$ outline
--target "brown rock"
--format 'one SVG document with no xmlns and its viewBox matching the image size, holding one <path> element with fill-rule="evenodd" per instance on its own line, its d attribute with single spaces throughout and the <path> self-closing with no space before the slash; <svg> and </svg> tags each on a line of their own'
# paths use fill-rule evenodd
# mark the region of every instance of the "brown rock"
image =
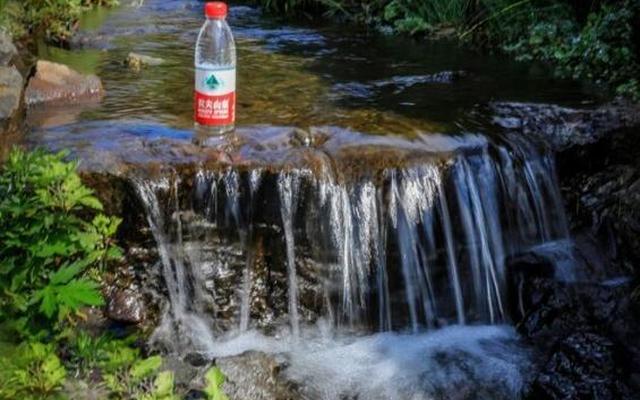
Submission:
<svg viewBox="0 0 640 400">
<path fill-rule="evenodd" d="M 145 319 L 144 307 L 144 303 L 140 295 L 132 290 L 115 290 L 110 295 L 107 302 L 107 317 L 112 320 L 122 322 L 136 324 L 140 323 Z"/>
<path fill-rule="evenodd" d="M 25 93 L 25 100 L 28 106 L 40 103 L 56 101 L 73 102 L 94 98 L 100 98 L 104 92 L 102 84 L 99 78 L 94 75 L 84 75 L 64 65 L 47 61 L 39 60 L 36 66 L 36 75 L 30 80 Z"/>
<path fill-rule="evenodd" d="M 137 71 L 141 70 L 144 66 L 156 66 L 160 65 L 164 63 L 163 59 L 141 54 L 130 52 L 125 60 L 125 64 L 129 66 L 132 70 Z"/>
</svg>

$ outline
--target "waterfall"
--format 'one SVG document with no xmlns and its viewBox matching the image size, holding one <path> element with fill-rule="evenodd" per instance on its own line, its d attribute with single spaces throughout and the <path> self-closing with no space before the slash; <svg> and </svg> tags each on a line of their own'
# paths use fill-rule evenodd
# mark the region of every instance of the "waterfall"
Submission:
<svg viewBox="0 0 640 400">
<path fill-rule="evenodd" d="M 190 292 L 190 282 L 194 280 L 201 280 L 202 276 L 197 269 L 188 268 L 186 264 L 187 256 L 182 237 L 182 226 L 178 212 L 171 215 L 172 220 L 169 224 L 165 219 L 165 214 L 158 197 L 161 192 L 169 195 L 169 202 L 175 205 L 177 211 L 178 204 L 177 193 L 179 180 L 171 182 L 167 179 L 162 179 L 157 181 L 139 180 L 134 181 L 139 196 L 144 206 L 151 231 L 156 242 L 169 299 L 170 311 L 165 317 L 157 331 L 161 332 L 165 330 L 174 331 L 180 342 L 173 348 L 177 350 L 186 347 L 193 347 L 204 351 L 214 339 L 206 319 L 201 317 L 204 313 L 198 294 Z"/>
<path fill-rule="evenodd" d="M 291 328 L 294 337 L 299 337 L 298 297 L 298 286 L 296 274 L 295 255 L 295 246 L 293 228 L 293 221 L 296 201 L 294 191 L 297 186 L 293 180 L 293 176 L 289 173 L 283 173 L 279 175 L 278 184 L 278 188 L 280 196 L 282 220 L 286 246 L 286 253 L 288 293 L 288 309 Z"/>
<path fill-rule="evenodd" d="M 288 325 L 294 338 L 300 336 L 301 326 L 324 317 L 338 329 L 416 332 L 453 323 L 499 323 L 507 321 L 506 257 L 548 242 L 568 239 L 568 229 L 555 176 L 553 158 L 544 149 L 521 138 L 491 142 L 474 138 L 473 146 L 446 153 L 446 157 L 425 157 L 401 166 L 383 167 L 348 177 L 337 160 L 322 156 L 319 168 L 241 168 L 201 169 L 192 175 L 167 174 L 154 179 L 133 179 L 156 241 L 171 308 L 168 317 L 178 329 L 191 330 L 190 340 L 206 343 L 215 331 Z"/>
</svg>

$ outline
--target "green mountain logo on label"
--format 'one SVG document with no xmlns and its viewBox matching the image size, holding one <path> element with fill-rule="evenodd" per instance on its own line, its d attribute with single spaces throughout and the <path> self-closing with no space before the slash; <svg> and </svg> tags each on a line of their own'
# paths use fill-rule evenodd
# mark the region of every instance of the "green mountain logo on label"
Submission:
<svg viewBox="0 0 640 400">
<path fill-rule="evenodd" d="M 218 89 L 219 87 L 223 85 L 222 81 L 216 78 L 214 74 L 212 74 L 205 80 L 205 84 L 209 89 L 214 90 Z"/>
</svg>

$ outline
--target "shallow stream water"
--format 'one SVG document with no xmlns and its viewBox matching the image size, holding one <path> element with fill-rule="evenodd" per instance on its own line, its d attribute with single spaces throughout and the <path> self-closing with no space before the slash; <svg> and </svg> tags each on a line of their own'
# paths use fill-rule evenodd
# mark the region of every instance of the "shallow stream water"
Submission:
<svg viewBox="0 0 640 400">
<path fill-rule="evenodd" d="M 539 102 L 579 107 L 600 101 L 578 83 L 555 80 L 543 68 L 469 50 L 450 42 L 421 42 L 338 25 L 282 22 L 247 6 L 231 6 L 229 18 L 238 46 L 238 135 L 222 140 L 237 143 L 223 167 L 210 168 L 211 152 L 193 132 L 193 45 L 202 20 L 202 2 L 178 0 L 123 2 L 113 10 L 100 9 L 86 14 L 70 51 L 40 45 L 39 56 L 101 77 L 107 93 L 102 101 L 70 107 L 40 107 L 30 110 L 30 144 L 70 150 L 84 169 L 125 175 L 135 188 L 156 242 L 169 299 L 167 312 L 153 339 L 176 352 L 203 351 L 218 358 L 253 349 L 286 356 L 288 378 L 303 383 L 311 398 L 423 399 L 436 398 L 516 398 L 525 382 L 531 357 L 509 324 L 505 258 L 531 247 L 569 241 L 553 158 L 543 144 L 504 134 L 493 126 L 485 105 L 492 101 Z M 231 224 L 238 257 L 245 260 L 255 252 L 257 235 L 280 249 L 265 278 L 248 260 L 239 273 L 213 253 L 228 229 Z M 130 51 L 165 59 L 163 64 L 134 71 L 122 64 Z M 187 174 L 181 169 L 149 177 L 147 165 L 195 165 Z M 266 279 L 276 290 L 264 299 L 257 292 Z M 303 255 L 314 276 L 300 270 Z"/>
</svg>

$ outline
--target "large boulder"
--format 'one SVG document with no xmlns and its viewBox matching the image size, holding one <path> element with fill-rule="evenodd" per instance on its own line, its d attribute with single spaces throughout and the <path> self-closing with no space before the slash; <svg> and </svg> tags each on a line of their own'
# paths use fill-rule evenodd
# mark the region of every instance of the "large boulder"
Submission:
<svg viewBox="0 0 640 400">
<path fill-rule="evenodd" d="M 585 230 L 596 236 L 600 242 L 609 248 L 610 258 L 628 273 L 636 271 L 640 261 L 640 138 L 639 127 L 622 129 L 610 133 L 592 145 L 581 146 L 565 150 L 558 155 L 558 171 L 564 198 L 575 230 Z"/>
<path fill-rule="evenodd" d="M 0 121 L 11 118 L 18 109 L 20 105 L 21 96 L 23 88 L 23 79 L 21 75 L 15 67 L 0 66 Z"/>
<path fill-rule="evenodd" d="M 33 78 L 30 80 L 25 93 L 25 101 L 28 106 L 32 106 L 40 103 L 51 102 L 63 102 L 63 103 L 84 101 L 88 99 L 99 99 L 103 95 L 104 91 L 101 81 L 96 75 L 84 75 L 64 65 L 42 60 L 38 60 L 36 67 L 36 72 Z"/>
<path fill-rule="evenodd" d="M 634 373 L 640 366 L 640 349 L 637 342 L 640 326 L 638 319 L 637 304 L 632 295 L 633 285 L 628 282 L 610 282 L 603 284 L 562 283 L 546 278 L 536 278 L 523 282 L 519 300 L 524 315 L 518 324 L 518 330 L 538 351 L 538 365 L 531 377 L 530 384 L 525 397 L 531 399 L 631 399 L 639 388 L 640 382 Z"/>
<path fill-rule="evenodd" d="M 17 54 L 17 50 L 10 37 L 8 34 L 0 30 L 0 66 L 5 66 L 9 65 L 12 60 Z"/>
</svg>

